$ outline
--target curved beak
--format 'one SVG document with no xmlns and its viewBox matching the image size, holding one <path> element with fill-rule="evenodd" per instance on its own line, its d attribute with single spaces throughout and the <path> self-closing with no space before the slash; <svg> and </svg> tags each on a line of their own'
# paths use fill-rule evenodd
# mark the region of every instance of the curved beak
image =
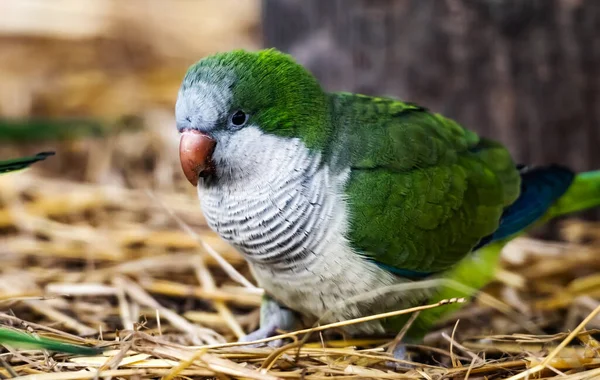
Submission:
<svg viewBox="0 0 600 380">
<path fill-rule="evenodd" d="M 179 153 L 182 169 L 187 179 L 193 186 L 197 186 L 199 176 L 203 173 L 208 172 L 212 172 L 214 168 L 212 161 L 212 154 L 216 145 L 216 141 L 209 136 L 196 130 L 187 130 L 182 133 L 180 138 Z"/>
</svg>

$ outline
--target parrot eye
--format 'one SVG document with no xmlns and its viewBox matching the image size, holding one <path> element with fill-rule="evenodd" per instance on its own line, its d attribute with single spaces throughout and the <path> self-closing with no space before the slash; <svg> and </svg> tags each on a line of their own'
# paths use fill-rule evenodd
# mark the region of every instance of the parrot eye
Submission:
<svg viewBox="0 0 600 380">
<path fill-rule="evenodd" d="M 231 115 L 230 119 L 230 123 L 234 126 L 238 128 L 244 125 L 248 119 L 247 114 L 240 110 L 237 111 Z"/>
</svg>

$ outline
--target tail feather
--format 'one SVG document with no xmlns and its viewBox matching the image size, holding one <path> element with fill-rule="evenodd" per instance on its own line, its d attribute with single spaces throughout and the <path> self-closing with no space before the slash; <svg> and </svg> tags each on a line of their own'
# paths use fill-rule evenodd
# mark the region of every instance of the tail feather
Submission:
<svg viewBox="0 0 600 380">
<path fill-rule="evenodd" d="M 555 202 L 542 219 L 544 221 L 560 216 L 573 213 L 600 206 L 600 170 L 578 173 L 572 184 L 564 195 Z"/>
<path fill-rule="evenodd" d="M 569 170 L 554 166 L 543 168 L 523 169 L 521 194 L 517 200 L 505 210 L 498 230 L 480 242 L 477 252 L 463 260 L 445 274 L 444 278 L 458 282 L 472 288 L 481 288 L 490 282 L 494 277 L 502 249 L 510 236 L 537 222 L 543 222 L 552 218 L 600 206 L 600 170 L 573 175 Z M 443 308 L 432 309 L 421 312 L 407 333 L 407 337 L 420 340 L 440 318 L 446 317 L 464 305 L 456 303 Z M 442 286 L 428 302 L 433 302 L 454 297 L 471 297 L 472 293 L 466 293 L 447 284 Z"/>
<path fill-rule="evenodd" d="M 521 189 L 520 194 L 516 201 L 506 208 L 503 213 L 498 228 L 493 234 L 483 238 L 475 249 L 477 249 L 489 243 L 507 238 L 526 229 L 544 216 L 557 200 L 561 198 L 568 190 L 573 182 L 575 175 L 572 171 L 561 166 L 554 165 L 545 167 L 527 168 L 521 168 Z"/>
<path fill-rule="evenodd" d="M 18 171 L 23 170 L 27 168 L 34 163 L 45 159 L 50 156 L 54 155 L 54 152 L 41 152 L 34 156 L 24 157 L 19 158 L 0 161 L 0 174 Z"/>
</svg>

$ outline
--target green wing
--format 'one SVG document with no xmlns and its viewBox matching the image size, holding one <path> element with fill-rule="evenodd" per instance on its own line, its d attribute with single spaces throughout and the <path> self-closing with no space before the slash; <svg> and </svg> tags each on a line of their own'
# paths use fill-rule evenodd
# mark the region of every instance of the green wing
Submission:
<svg viewBox="0 0 600 380">
<path fill-rule="evenodd" d="M 497 229 L 502 210 L 519 196 L 520 177 L 508 152 L 499 144 L 481 138 L 452 121 L 418 106 L 389 99 L 347 94 L 334 94 L 332 97 L 335 109 L 333 122 L 338 127 L 336 141 L 340 142 L 340 151 L 331 155 L 334 165 L 351 168 L 350 178 L 346 189 L 349 203 L 350 217 L 349 238 L 355 248 L 380 263 L 396 269 L 426 273 L 444 270 L 461 260 L 485 236 Z"/>
<path fill-rule="evenodd" d="M 14 159 L 4 160 L 0 161 L 0 174 L 3 174 L 23 170 L 27 168 L 34 163 L 43 160 L 49 156 L 54 155 L 54 152 L 41 152 L 34 156 L 24 157 Z"/>
</svg>

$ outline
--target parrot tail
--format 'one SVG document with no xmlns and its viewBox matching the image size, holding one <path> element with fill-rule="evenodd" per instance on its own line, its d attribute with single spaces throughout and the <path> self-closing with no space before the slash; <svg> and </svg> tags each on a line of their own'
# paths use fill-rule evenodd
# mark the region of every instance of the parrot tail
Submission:
<svg viewBox="0 0 600 380">
<path fill-rule="evenodd" d="M 543 220 L 548 220 L 556 217 L 581 211 L 591 208 L 600 206 L 600 170 L 585 172 L 576 175 L 573 182 L 564 195 L 561 196 L 552 206 L 544 216 Z"/>
<path fill-rule="evenodd" d="M 504 210 L 500 223 L 499 228 L 494 232 L 492 240 L 500 240 L 522 231 L 529 227 L 543 217 L 558 199 L 560 199 L 568 190 L 574 181 L 575 175 L 572 171 L 564 167 L 556 165 L 529 168 L 527 167 L 520 169 L 521 177 L 521 188 L 520 195 L 516 201 Z"/>
<path fill-rule="evenodd" d="M 520 194 L 516 201 L 504 210 L 497 230 L 492 234 L 482 239 L 474 250 L 482 247 L 492 242 L 501 240 L 523 231 L 537 222 L 543 222 L 557 216 L 600 205 L 600 171 L 595 172 L 583 173 L 577 175 L 568 169 L 557 165 L 530 168 L 526 167 L 520 168 L 521 176 L 521 189 Z"/>
<path fill-rule="evenodd" d="M 0 174 L 18 171 L 23 170 L 27 168 L 34 163 L 40 161 L 44 160 L 46 158 L 55 154 L 54 152 L 40 152 L 34 156 L 24 157 L 13 159 L 0 161 Z"/>
<path fill-rule="evenodd" d="M 95 355 L 101 353 L 103 349 L 67 343 L 54 339 L 34 336 L 24 332 L 3 327 L 0 327 L 0 344 L 11 346 L 17 348 L 24 348 L 39 349 L 79 355 Z"/>
<path fill-rule="evenodd" d="M 556 217 L 600 206 L 600 170 L 575 174 L 569 170 L 558 166 L 550 166 L 530 169 L 525 168 L 521 170 L 521 192 L 519 198 L 504 210 L 499 228 L 491 235 L 483 239 L 475 248 L 478 260 L 469 259 L 463 260 L 446 274 L 445 278 L 475 288 L 481 288 L 493 280 L 502 249 L 507 241 L 503 239 L 520 232 L 535 223 L 544 222 Z M 447 307 L 422 311 L 406 336 L 421 339 L 441 317 L 446 316 L 464 304 L 454 304 Z M 465 292 L 450 285 L 441 286 L 438 294 L 428 301 L 433 302 L 454 297 L 470 297 L 475 292 Z"/>
</svg>

